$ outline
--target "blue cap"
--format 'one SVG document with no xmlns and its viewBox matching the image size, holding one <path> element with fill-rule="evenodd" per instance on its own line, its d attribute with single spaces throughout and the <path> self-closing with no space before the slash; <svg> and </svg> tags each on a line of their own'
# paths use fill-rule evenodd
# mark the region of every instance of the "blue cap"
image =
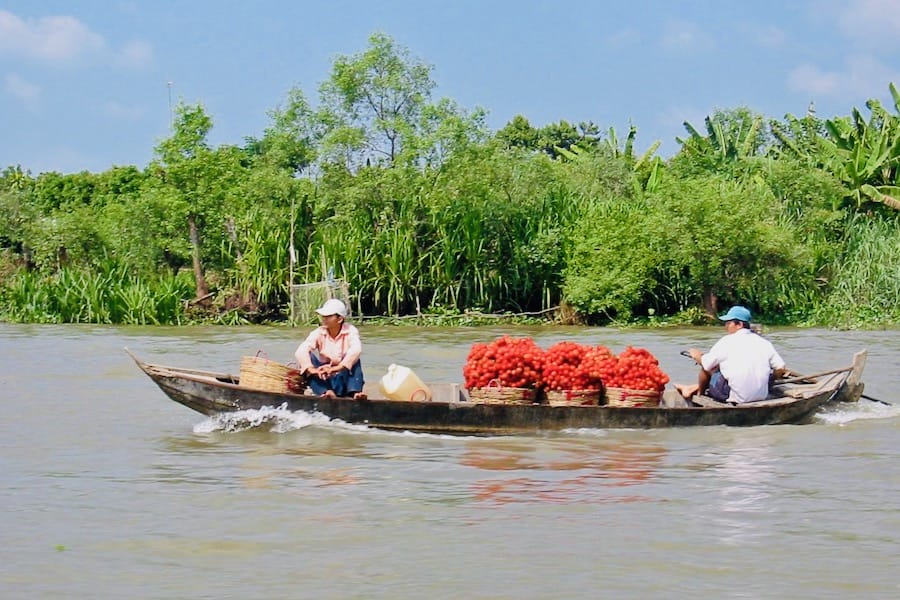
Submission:
<svg viewBox="0 0 900 600">
<path fill-rule="evenodd" d="M 739 320 L 748 323 L 751 321 L 751 313 L 746 307 L 740 306 L 732 306 L 726 314 L 719 317 L 718 318 L 723 321 Z"/>
</svg>

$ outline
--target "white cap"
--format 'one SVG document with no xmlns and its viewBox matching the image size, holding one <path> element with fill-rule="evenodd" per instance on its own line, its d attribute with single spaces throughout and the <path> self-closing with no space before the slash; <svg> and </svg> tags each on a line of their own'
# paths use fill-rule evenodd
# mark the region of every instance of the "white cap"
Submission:
<svg viewBox="0 0 900 600">
<path fill-rule="evenodd" d="M 342 317 L 347 317 L 347 310 L 345 304 L 341 301 L 337 299 L 329 299 L 319 308 L 315 311 L 320 315 L 324 316 L 335 315 L 339 315 Z"/>
</svg>

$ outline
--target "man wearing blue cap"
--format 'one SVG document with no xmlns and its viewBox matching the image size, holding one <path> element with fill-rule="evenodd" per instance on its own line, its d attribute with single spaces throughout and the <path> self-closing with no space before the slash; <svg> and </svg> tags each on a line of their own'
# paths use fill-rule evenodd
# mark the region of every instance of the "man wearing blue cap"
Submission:
<svg viewBox="0 0 900 600">
<path fill-rule="evenodd" d="M 689 350 L 690 355 L 701 367 L 697 385 L 677 385 L 677 389 L 687 398 L 695 394 L 705 395 L 722 402 L 743 403 L 761 400 L 767 398 L 772 372 L 781 377 L 787 370 L 784 361 L 770 342 L 750 329 L 751 313 L 745 306 L 732 306 L 726 314 L 719 317 L 728 332 L 706 354 L 696 347 Z"/>
</svg>

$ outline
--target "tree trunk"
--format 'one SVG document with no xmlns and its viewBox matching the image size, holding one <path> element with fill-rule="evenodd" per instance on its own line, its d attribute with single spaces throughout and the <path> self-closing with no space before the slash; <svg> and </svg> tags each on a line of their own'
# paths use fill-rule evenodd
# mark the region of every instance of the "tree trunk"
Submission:
<svg viewBox="0 0 900 600">
<path fill-rule="evenodd" d="M 202 266 L 200 252 L 200 239 L 195 217 L 192 215 L 188 217 L 189 229 L 189 233 L 192 250 L 193 269 L 196 285 L 196 298 L 199 299 L 203 298 L 209 294 L 208 285 L 206 281 Z"/>
<path fill-rule="evenodd" d="M 717 306 L 718 302 L 718 298 L 714 292 L 710 290 L 705 290 L 702 296 L 702 309 L 713 319 L 717 318 L 718 310 Z"/>
</svg>

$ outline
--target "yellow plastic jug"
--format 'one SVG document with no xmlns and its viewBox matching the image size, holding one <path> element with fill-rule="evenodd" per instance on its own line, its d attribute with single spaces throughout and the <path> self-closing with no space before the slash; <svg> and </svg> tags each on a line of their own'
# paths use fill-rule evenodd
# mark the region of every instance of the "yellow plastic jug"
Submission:
<svg viewBox="0 0 900 600">
<path fill-rule="evenodd" d="M 387 373 L 380 379 L 379 386 L 384 396 L 392 400 L 413 401 L 430 401 L 432 397 L 432 392 L 410 368 L 400 365 L 390 364 Z"/>
</svg>

